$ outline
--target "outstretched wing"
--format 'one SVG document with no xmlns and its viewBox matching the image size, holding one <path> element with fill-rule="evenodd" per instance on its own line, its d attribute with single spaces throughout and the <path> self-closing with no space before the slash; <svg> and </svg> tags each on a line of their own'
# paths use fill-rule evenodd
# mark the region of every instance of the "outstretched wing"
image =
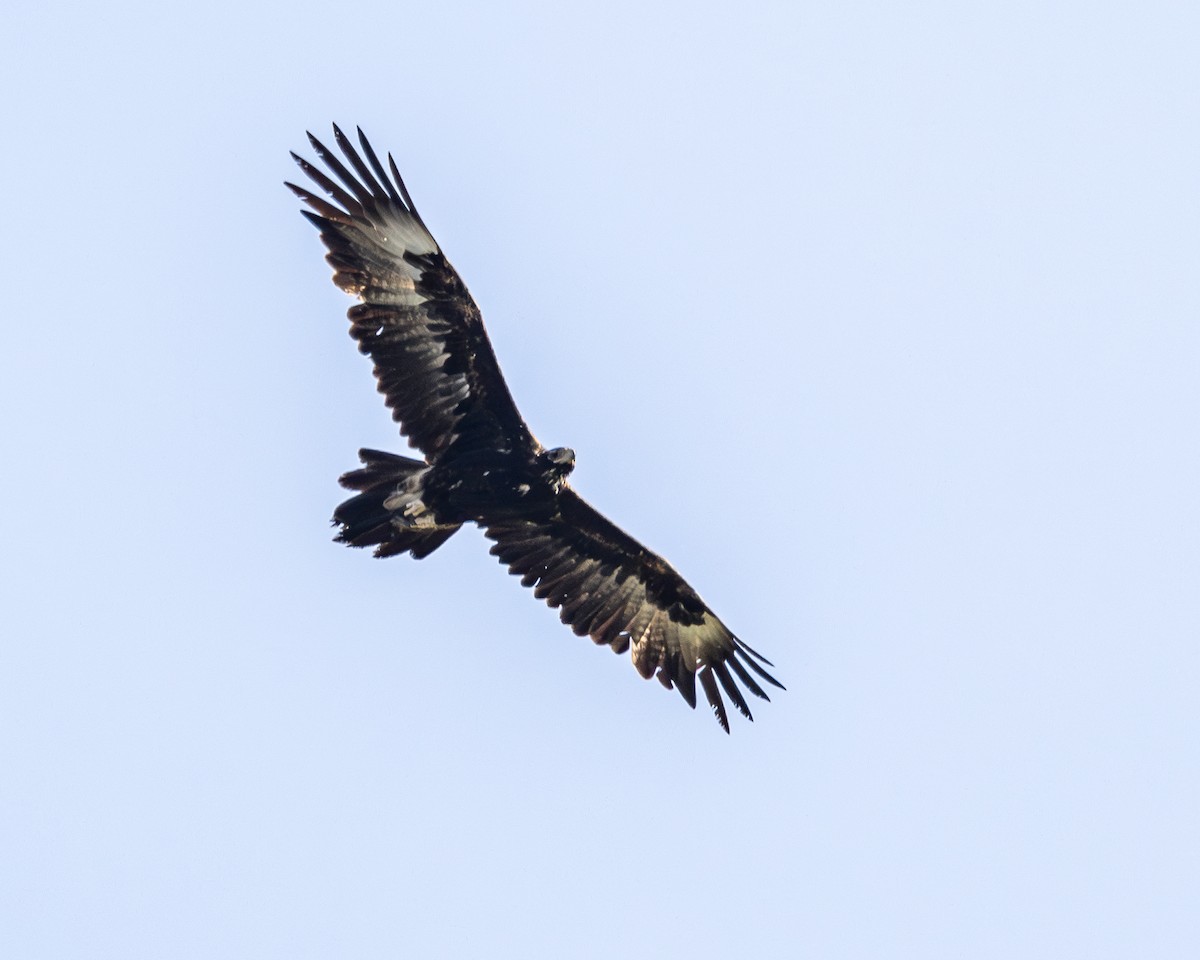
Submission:
<svg viewBox="0 0 1200 960">
<path fill-rule="evenodd" d="M 392 157 L 388 155 L 389 175 L 360 129 L 357 134 L 367 163 L 335 124 L 334 139 L 352 170 L 310 133 L 310 143 L 333 178 L 295 154 L 292 158 L 329 199 L 308 188 L 287 184 L 313 211 L 301 211 L 317 228 L 329 252 L 326 259 L 334 269 L 334 283 L 363 302 L 350 309 L 351 332 L 362 352 L 372 358 L 378 387 L 405 437 L 432 461 L 449 449 L 541 450 L 518 412 L 501 374 L 477 305 L 417 213 Z"/>
<path fill-rule="evenodd" d="M 603 517 L 568 487 L 562 490 L 555 515 L 548 520 L 514 520 L 487 524 L 486 536 L 496 542 L 490 551 L 552 608 L 560 608 L 560 619 L 581 636 L 586 635 L 620 653 L 632 648 L 633 664 L 645 679 L 655 674 L 668 689 L 675 687 L 694 709 L 697 677 L 716 716 L 726 732 L 730 731 L 721 688 L 745 717 L 753 719 L 735 677 L 756 697 L 769 699 L 755 677 L 782 689 L 782 685 L 763 668 L 772 664 L 733 635 L 679 574 L 665 561 Z"/>
</svg>

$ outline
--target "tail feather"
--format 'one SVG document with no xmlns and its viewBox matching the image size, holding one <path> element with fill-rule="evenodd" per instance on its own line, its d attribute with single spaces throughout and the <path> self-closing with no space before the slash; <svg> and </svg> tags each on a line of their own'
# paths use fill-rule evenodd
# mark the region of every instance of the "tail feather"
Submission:
<svg viewBox="0 0 1200 960">
<path fill-rule="evenodd" d="M 438 524 L 423 508 L 420 499 L 420 473 L 428 468 L 423 461 L 375 450 L 363 449 L 358 453 L 364 466 L 343 475 L 339 480 L 341 486 L 359 493 L 337 506 L 332 521 L 341 528 L 335 540 L 357 547 L 375 546 L 374 556 L 383 558 L 408 551 L 416 560 L 428 556 L 460 528 L 460 524 Z"/>
</svg>

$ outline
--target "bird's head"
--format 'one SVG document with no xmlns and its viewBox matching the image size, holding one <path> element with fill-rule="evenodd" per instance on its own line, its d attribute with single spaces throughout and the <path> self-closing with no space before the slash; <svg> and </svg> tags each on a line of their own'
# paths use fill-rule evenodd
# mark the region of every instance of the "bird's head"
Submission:
<svg viewBox="0 0 1200 960">
<path fill-rule="evenodd" d="M 571 448 L 559 447 L 544 452 L 541 457 L 546 466 L 546 471 L 552 481 L 557 484 L 566 478 L 573 471 L 575 464 L 575 453 Z"/>
</svg>

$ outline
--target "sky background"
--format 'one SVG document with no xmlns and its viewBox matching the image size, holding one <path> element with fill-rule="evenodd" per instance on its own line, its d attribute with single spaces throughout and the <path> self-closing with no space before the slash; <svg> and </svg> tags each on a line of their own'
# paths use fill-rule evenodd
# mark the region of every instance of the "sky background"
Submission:
<svg viewBox="0 0 1200 960">
<path fill-rule="evenodd" d="M 1200 14 L 1191 3 L 449 3 L 250 3 L 205 5 L 24 3 L 4 15 L 0 397 L 5 533 L 0 551 L 0 954 L 15 958 L 638 957 L 1190 958 L 1200 955 L 1200 429 Z M 378 560 L 332 543 L 328 519 L 359 446 L 401 447 L 347 324 L 317 237 L 280 181 L 299 176 L 286 153 L 336 120 L 394 153 L 425 219 L 479 301 L 517 403 L 542 441 L 577 449 L 576 489 L 674 564 L 743 639 L 772 659 L 788 689 L 724 735 L 712 718 L 566 630 L 465 531 L 426 561 Z"/>
</svg>

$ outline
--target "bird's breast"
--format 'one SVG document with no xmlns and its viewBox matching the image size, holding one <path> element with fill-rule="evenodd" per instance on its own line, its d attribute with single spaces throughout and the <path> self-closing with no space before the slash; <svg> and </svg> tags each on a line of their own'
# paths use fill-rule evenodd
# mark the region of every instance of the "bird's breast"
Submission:
<svg viewBox="0 0 1200 960">
<path fill-rule="evenodd" d="M 526 517 L 545 517 L 552 508 L 557 494 L 556 487 L 532 465 L 507 458 L 491 461 L 449 463 L 435 468 L 435 475 L 427 486 L 439 515 L 456 519 L 483 522 Z"/>
</svg>

